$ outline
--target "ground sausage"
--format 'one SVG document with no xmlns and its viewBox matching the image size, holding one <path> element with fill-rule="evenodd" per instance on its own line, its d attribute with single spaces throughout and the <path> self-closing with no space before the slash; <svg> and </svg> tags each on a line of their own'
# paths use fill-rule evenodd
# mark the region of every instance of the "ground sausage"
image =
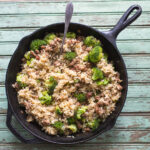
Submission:
<svg viewBox="0 0 150 150">
<path fill-rule="evenodd" d="M 31 55 L 35 57 L 37 56 L 35 52 L 33 51 L 31 51 Z"/>
<path fill-rule="evenodd" d="M 92 92 L 88 92 L 86 95 L 87 98 L 89 98 L 94 94 Z"/>
<path fill-rule="evenodd" d="M 77 126 L 80 130 L 82 128 L 82 124 L 78 121 L 76 121 Z"/>
</svg>

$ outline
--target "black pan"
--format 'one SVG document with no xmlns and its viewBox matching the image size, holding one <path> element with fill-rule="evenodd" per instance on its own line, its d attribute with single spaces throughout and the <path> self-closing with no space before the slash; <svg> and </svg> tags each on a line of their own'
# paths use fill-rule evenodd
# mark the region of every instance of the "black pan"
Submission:
<svg viewBox="0 0 150 150">
<path fill-rule="evenodd" d="M 80 133 L 75 135 L 75 138 L 63 137 L 52 136 L 47 134 L 42 131 L 40 126 L 36 123 L 28 123 L 26 120 L 26 114 L 20 111 L 24 109 L 19 106 L 17 98 L 17 93 L 12 86 L 16 79 L 16 75 L 21 69 L 20 64 L 23 57 L 25 53 L 29 48 L 30 43 L 33 39 L 40 38 L 42 39 L 46 34 L 52 32 L 56 33 L 60 32 L 63 33 L 64 27 L 64 23 L 58 23 L 46 26 L 23 38 L 20 42 L 9 63 L 6 75 L 6 79 L 5 83 L 6 89 L 6 93 L 8 101 L 8 105 L 7 124 L 8 127 L 15 136 L 23 142 L 30 143 L 39 143 L 43 141 L 51 143 L 64 144 L 74 144 L 84 142 L 88 140 L 92 139 L 106 131 L 111 129 L 115 124 L 116 120 L 120 113 L 124 105 L 127 93 L 128 83 L 127 71 L 123 60 L 116 46 L 116 38 L 119 32 L 132 23 L 135 19 L 139 17 L 142 11 L 141 7 L 137 5 L 134 5 L 129 8 L 121 18 L 117 24 L 112 30 L 105 32 L 101 32 L 91 27 L 82 24 L 74 23 L 70 23 L 69 31 L 74 32 L 80 35 L 80 34 L 84 36 L 93 35 L 102 42 L 104 50 L 108 55 L 110 61 L 113 61 L 115 68 L 120 74 L 121 81 L 123 80 L 122 84 L 123 88 L 121 97 L 117 103 L 115 111 L 107 118 L 105 122 L 100 125 L 98 129 L 93 132 L 85 133 Z M 30 133 L 36 137 L 33 139 L 27 139 L 20 134 L 11 123 L 12 115 L 14 115 L 21 125 Z M 132 17 L 128 18 L 128 17 L 135 9 L 136 11 Z M 80 29 L 81 33 L 78 32 Z"/>
</svg>

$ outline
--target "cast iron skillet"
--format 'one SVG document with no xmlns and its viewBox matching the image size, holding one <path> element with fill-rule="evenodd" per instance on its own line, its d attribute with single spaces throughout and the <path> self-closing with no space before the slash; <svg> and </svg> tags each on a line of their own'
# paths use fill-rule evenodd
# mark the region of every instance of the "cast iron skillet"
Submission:
<svg viewBox="0 0 150 150">
<path fill-rule="evenodd" d="M 74 144 L 84 142 L 93 138 L 112 128 L 115 124 L 116 120 L 122 109 L 125 102 L 126 97 L 127 93 L 128 83 L 127 71 L 123 60 L 116 46 L 116 38 L 119 32 L 130 24 L 138 17 L 139 17 L 142 11 L 141 7 L 137 5 L 134 5 L 129 8 L 121 18 L 115 27 L 109 31 L 105 32 L 101 32 L 88 26 L 82 24 L 74 23 L 70 23 L 69 31 L 74 32 L 83 36 L 92 35 L 99 39 L 102 42 L 104 50 L 108 55 L 110 61 L 113 61 L 116 70 L 120 73 L 120 77 L 123 81 L 122 84 L 123 88 L 121 97 L 117 103 L 115 111 L 107 118 L 105 122 L 100 125 L 98 129 L 93 132 L 85 133 L 80 133 L 75 135 L 75 138 L 63 137 L 52 136 L 47 134 L 42 131 L 40 126 L 36 123 L 28 123 L 26 120 L 26 114 L 20 111 L 24 109 L 19 106 L 17 98 L 17 93 L 13 87 L 12 89 L 12 85 L 16 79 L 16 75 L 20 70 L 21 58 L 23 58 L 24 54 L 29 48 L 30 43 L 33 39 L 40 38 L 42 39 L 47 33 L 54 32 L 63 32 L 64 28 L 64 23 L 58 23 L 46 26 L 23 38 L 20 42 L 9 63 L 6 75 L 6 79 L 5 83 L 6 89 L 6 93 L 8 100 L 8 107 L 7 122 L 6 122 L 8 127 L 15 136 L 23 142 L 28 143 L 39 143 L 43 141 L 52 143 L 63 144 Z M 14 115 L 22 126 L 36 138 L 33 139 L 27 139 L 24 137 L 12 126 L 11 121 L 12 115 Z M 134 10 L 136 10 L 135 14 L 128 18 L 129 16 Z M 82 32 L 78 33 L 79 29 Z"/>
</svg>

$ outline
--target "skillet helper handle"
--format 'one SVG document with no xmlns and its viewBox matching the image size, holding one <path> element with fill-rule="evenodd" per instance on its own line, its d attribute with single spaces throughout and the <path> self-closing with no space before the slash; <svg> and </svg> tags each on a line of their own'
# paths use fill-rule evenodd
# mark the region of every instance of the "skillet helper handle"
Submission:
<svg viewBox="0 0 150 150">
<path fill-rule="evenodd" d="M 27 139 L 20 134 L 13 126 L 12 123 L 11 125 L 13 113 L 8 103 L 7 117 L 6 124 L 9 129 L 21 142 L 29 144 L 36 143 L 42 143 L 42 141 L 36 138 L 31 139 Z"/>
<path fill-rule="evenodd" d="M 128 9 L 120 19 L 114 28 L 111 30 L 112 32 L 113 37 L 116 39 L 116 38 L 120 31 L 121 31 L 126 27 L 132 23 L 134 21 L 141 15 L 142 11 L 142 10 L 141 6 L 137 5 L 133 5 L 128 8 Z M 133 14 L 133 16 L 129 18 L 128 19 L 129 15 L 135 10 L 136 10 L 135 14 Z"/>
</svg>

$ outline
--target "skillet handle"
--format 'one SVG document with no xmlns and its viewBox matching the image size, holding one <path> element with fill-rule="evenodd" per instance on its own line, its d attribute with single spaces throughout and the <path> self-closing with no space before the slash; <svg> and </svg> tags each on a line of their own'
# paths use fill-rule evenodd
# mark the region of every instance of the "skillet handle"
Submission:
<svg viewBox="0 0 150 150">
<path fill-rule="evenodd" d="M 13 126 L 12 123 L 11 125 L 13 113 L 8 103 L 7 117 L 6 124 L 9 129 L 21 142 L 29 144 L 38 143 L 42 143 L 42 141 L 37 138 L 29 139 L 27 139 L 20 134 Z"/>
<path fill-rule="evenodd" d="M 132 6 L 128 8 L 128 9 L 120 19 L 116 25 L 112 30 L 112 33 L 115 38 L 116 38 L 120 31 L 121 31 L 126 27 L 132 23 L 134 21 L 141 15 L 142 11 L 142 10 L 141 6 L 137 5 L 132 5 Z M 129 18 L 128 19 L 129 15 L 135 10 L 136 10 L 135 14 L 131 17 Z"/>
<path fill-rule="evenodd" d="M 134 21 L 141 15 L 142 11 L 142 10 L 141 6 L 137 5 L 133 5 L 128 8 L 128 9 L 120 19 L 114 28 L 109 31 L 103 32 L 104 36 L 105 36 L 113 43 L 115 43 L 115 41 L 118 35 L 123 29 L 129 25 Z M 135 14 L 132 15 L 132 17 L 128 18 L 129 16 L 134 10 L 136 10 Z"/>
</svg>

